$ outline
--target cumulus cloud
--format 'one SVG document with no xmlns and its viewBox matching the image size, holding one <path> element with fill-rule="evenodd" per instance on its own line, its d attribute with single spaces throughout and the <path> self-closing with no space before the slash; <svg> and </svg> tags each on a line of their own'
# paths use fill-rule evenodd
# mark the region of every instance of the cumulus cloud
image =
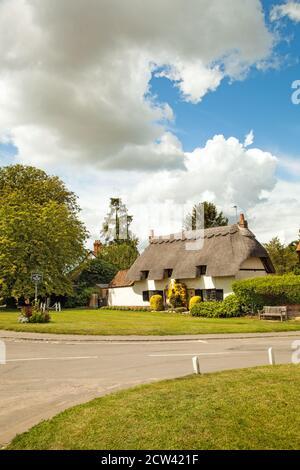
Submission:
<svg viewBox="0 0 300 470">
<path fill-rule="evenodd" d="M 39 159 L 43 164 L 84 161 L 100 168 L 125 168 L 130 153 L 136 169 L 182 167 L 181 155 L 176 161 L 177 150 L 169 142 L 170 156 L 166 151 L 166 134 L 169 123 L 173 118 L 171 108 L 153 97 L 149 85 L 152 75 L 157 72 L 165 75 L 179 88 L 183 99 L 196 103 L 207 93 L 216 89 L 224 77 L 237 78 L 252 66 L 267 59 L 272 49 L 272 37 L 265 24 L 260 0 L 228 0 L 224 3 L 217 0 L 177 0 L 88 0 L 1 0 L 0 5 L 0 128 L 8 129 L 23 161 L 34 162 Z M 144 154 L 153 159 L 151 164 Z"/>
<path fill-rule="evenodd" d="M 283 242 L 288 243 L 298 238 L 299 229 L 300 229 L 299 211 L 300 189 L 299 182 L 294 182 L 282 180 L 278 180 L 274 188 L 260 204 L 252 207 L 248 212 L 248 216 L 251 222 L 251 226 L 262 242 L 267 242 L 273 237 L 278 236 Z"/>
<path fill-rule="evenodd" d="M 185 203 L 189 201 L 198 202 L 210 195 L 210 199 L 222 204 L 223 208 L 229 209 L 234 203 L 246 211 L 262 199 L 262 191 L 271 191 L 276 183 L 275 171 L 277 166 L 277 158 L 270 153 L 257 148 L 248 149 L 234 137 L 226 138 L 222 135 L 217 135 L 207 141 L 206 146 L 197 148 L 192 152 L 184 152 L 186 171 L 178 171 L 171 174 L 163 171 L 157 174 L 154 181 L 143 181 L 133 194 L 134 200 L 143 201 L 149 200 L 162 201 L 171 199 L 179 203 Z"/>
<path fill-rule="evenodd" d="M 270 15 L 271 21 L 275 21 L 281 18 L 286 17 L 295 22 L 300 22 L 300 4 L 299 2 L 291 1 L 287 1 L 287 2 L 281 5 L 277 5 L 272 8 Z"/>
</svg>

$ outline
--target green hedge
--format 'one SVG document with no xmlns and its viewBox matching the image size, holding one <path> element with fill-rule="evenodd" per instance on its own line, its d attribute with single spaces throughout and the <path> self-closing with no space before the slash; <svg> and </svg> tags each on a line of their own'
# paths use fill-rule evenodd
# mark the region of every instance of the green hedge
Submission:
<svg viewBox="0 0 300 470">
<path fill-rule="evenodd" d="M 249 312 L 256 312 L 264 306 L 275 305 L 300 304 L 300 275 L 286 274 L 288 275 L 271 275 L 255 278 L 237 281 L 233 282 L 233 290 L 239 300 L 244 306 L 245 310 Z"/>
<path fill-rule="evenodd" d="M 150 307 L 138 306 L 105 306 L 100 308 L 102 310 L 110 310 L 127 311 L 150 311 Z"/>
<path fill-rule="evenodd" d="M 197 316 L 204 317 L 213 318 L 224 317 L 222 318 L 236 317 L 242 315 L 242 310 L 241 305 L 237 297 L 233 294 L 225 298 L 224 301 L 218 302 L 214 301 L 210 302 L 201 302 L 194 305 L 190 311 L 192 316 Z"/>
</svg>

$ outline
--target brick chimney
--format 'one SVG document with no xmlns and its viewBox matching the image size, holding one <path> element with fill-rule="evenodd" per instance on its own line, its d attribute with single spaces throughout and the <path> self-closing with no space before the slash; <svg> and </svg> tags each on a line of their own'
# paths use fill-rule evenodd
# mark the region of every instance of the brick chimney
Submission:
<svg viewBox="0 0 300 470">
<path fill-rule="evenodd" d="M 98 256 L 99 252 L 100 253 L 102 246 L 102 244 L 100 240 L 96 240 L 95 239 L 94 244 L 93 252 L 95 256 Z"/>
<path fill-rule="evenodd" d="M 299 243 L 296 250 L 299 260 L 299 264 L 300 262 L 300 241 Z"/>
<path fill-rule="evenodd" d="M 151 241 L 154 237 L 154 230 L 151 229 L 149 232 L 149 242 L 151 242 Z"/>
<path fill-rule="evenodd" d="M 245 217 L 243 213 L 240 214 L 239 222 L 238 224 L 240 228 L 248 228 L 248 223 L 246 219 L 245 221 Z"/>
</svg>

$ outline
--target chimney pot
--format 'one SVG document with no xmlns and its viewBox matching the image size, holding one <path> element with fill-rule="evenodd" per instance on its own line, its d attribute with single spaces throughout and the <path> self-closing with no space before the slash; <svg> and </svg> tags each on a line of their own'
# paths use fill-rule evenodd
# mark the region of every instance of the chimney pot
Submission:
<svg viewBox="0 0 300 470">
<path fill-rule="evenodd" d="M 100 253 L 102 246 L 102 244 L 100 240 L 95 240 L 94 243 L 94 248 L 93 252 L 95 256 L 98 256 L 99 252 Z"/>
<path fill-rule="evenodd" d="M 154 237 L 154 231 L 152 228 L 149 232 L 149 241 L 151 241 Z"/>
<path fill-rule="evenodd" d="M 239 223 L 238 225 L 242 228 L 248 228 L 248 223 L 243 213 L 241 213 L 240 216 Z"/>
</svg>

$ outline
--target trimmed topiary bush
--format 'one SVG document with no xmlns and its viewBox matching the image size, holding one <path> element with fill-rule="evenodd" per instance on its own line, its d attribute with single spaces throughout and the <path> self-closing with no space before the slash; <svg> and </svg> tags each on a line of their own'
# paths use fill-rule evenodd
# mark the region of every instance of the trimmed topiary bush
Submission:
<svg viewBox="0 0 300 470">
<path fill-rule="evenodd" d="M 189 310 L 191 310 L 194 305 L 200 303 L 202 300 L 200 296 L 192 296 L 189 301 Z"/>
<path fill-rule="evenodd" d="M 150 310 L 155 311 L 160 311 L 164 310 L 163 300 L 162 296 L 157 294 L 158 295 L 152 295 L 150 299 Z"/>
<path fill-rule="evenodd" d="M 256 312 L 264 306 L 270 306 L 294 304 L 300 304 L 300 275 L 288 274 L 280 276 L 276 275 L 271 275 L 255 278 L 236 281 L 233 284 L 233 290 L 240 302 L 244 307 L 245 311 L 250 312 Z"/>
</svg>

